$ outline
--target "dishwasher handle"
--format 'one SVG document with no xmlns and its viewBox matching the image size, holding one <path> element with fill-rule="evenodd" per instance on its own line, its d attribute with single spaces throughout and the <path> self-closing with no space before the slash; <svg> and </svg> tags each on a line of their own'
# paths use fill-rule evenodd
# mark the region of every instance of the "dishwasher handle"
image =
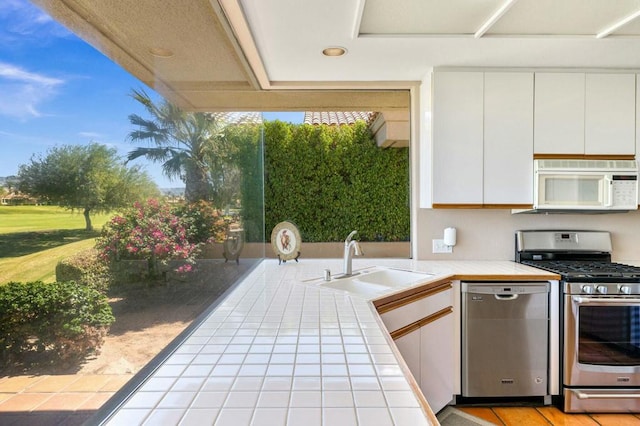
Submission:
<svg viewBox="0 0 640 426">
<path fill-rule="evenodd" d="M 517 294 L 496 294 L 494 295 L 495 299 L 502 301 L 508 301 L 517 299 L 519 295 Z"/>
</svg>

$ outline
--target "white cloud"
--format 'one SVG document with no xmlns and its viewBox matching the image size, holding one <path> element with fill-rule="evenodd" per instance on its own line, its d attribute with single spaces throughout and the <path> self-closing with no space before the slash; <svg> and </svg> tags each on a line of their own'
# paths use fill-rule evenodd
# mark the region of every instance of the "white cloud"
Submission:
<svg viewBox="0 0 640 426">
<path fill-rule="evenodd" d="M 22 68 L 6 63 L 0 62 L 0 93 L 2 93 L 0 100 L 0 115 L 8 116 L 23 119 L 34 117 L 38 117 L 42 115 L 38 108 L 40 104 L 55 95 L 58 87 L 65 82 L 60 79 L 51 77 L 41 74 L 30 72 Z"/>
<path fill-rule="evenodd" d="M 0 38 L 3 42 L 26 43 L 36 40 L 40 43 L 51 37 L 53 38 L 68 37 L 73 34 L 54 20 L 40 9 L 27 0 L 0 0 L 0 21 L 3 23 L 0 26 Z"/>
<path fill-rule="evenodd" d="M 7 80 L 11 80 L 48 87 L 55 86 L 62 83 L 62 80 L 45 76 L 40 74 L 32 73 L 13 65 L 0 62 L 0 78 L 3 78 Z"/>
</svg>

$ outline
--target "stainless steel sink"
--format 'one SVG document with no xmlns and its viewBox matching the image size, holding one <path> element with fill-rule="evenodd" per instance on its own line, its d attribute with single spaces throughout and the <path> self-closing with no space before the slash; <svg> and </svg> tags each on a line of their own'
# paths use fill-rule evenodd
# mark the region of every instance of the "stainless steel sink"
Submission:
<svg viewBox="0 0 640 426">
<path fill-rule="evenodd" d="M 433 274 L 422 272 L 391 268 L 381 267 L 375 267 L 360 271 L 350 276 L 337 276 L 328 281 L 317 284 L 321 287 L 329 288 L 368 297 L 384 293 L 390 290 L 407 287 L 427 281 L 433 276 Z"/>
</svg>

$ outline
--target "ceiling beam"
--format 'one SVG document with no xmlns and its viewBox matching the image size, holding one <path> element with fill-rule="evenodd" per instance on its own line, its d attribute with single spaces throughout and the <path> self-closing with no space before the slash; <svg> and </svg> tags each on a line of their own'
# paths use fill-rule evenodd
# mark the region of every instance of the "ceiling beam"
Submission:
<svg viewBox="0 0 640 426">
<path fill-rule="evenodd" d="M 609 36 L 609 35 L 630 22 L 634 20 L 640 16 L 640 10 L 637 11 L 625 17 L 611 25 L 597 34 L 596 33 L 596 38 L 600 39 Z"/>
<path fill-rule="evenodd" d="M 486 22 L 478 29 L 474 35 L 474 38 L 481 38 L 501 17 L 515 4 L 517 0 L 506 0 L 501 6 Z"/>
<path fill-rule="evenodd" d="M 225 90 L 223 91 L 195 91 L 185 93 L 191 102 L 191 111 L 314 111 L 393 111 L 408 110 L 410 103 L 410 90 L 315 90 L 259 91 L 241 91 Z"/>
<path fill-rule="evenodd" d="M 237 55 L 242 58 L 244 64 L 253 79 L 255 83 L 255 88 L 266 90 L 270 88 L 270 81 L 260 54 L 241 6 L 238 0 L 210 0 L 215 11 L 236 51 Z"/>
</svg>

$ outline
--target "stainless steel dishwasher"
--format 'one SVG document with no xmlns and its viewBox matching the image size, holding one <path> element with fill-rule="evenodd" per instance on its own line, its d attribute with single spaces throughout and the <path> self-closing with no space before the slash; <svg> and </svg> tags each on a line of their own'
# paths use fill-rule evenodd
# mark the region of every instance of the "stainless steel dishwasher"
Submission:
<svg viewBox="0 0 640 426">
<path fill-rule="evenodd" d="M 549 282 L 461 282 L 462 300 L 462 397 L 498 397 L 543 396 L 550 399 L 548 389 Z"/>
</svg>

